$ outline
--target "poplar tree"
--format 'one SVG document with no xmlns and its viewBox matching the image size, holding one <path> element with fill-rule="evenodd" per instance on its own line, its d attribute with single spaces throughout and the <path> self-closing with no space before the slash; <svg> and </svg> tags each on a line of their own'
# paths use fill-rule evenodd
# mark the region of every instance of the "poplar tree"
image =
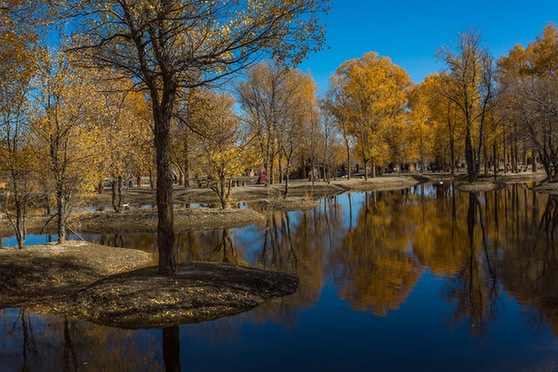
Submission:
<svg viewBox="0 0 558 372">
<path fill-rule="evenodd" d="M 324 31 L 318 16 L 322 11 L 327 11 L 327 0 L 276 0 L 260 1 L 217 0 L 201 1 L 175 0 L 70 0 L 58 3 L 64 14 L 76 18 L 75 57 L 84 61 L 94 61 L 96 66 L 114 68 L 134 79 L 137 88 L 145 89 L 150 97 L 153 115 L 157 170 L 157 204 L 158 218 L 157 241 L 159 256 L 159 274 L 172 275 L 176 270 L 176 258 L 177 254 L 174 238 L 172 187 L 173 181 L 171 150 L 171 122 L 180 90 L 207 84 L 242 70 L 266 53 L 271 53 L 279 58 L 297 63 L 301 61 L 307 53 L 321 48 L 324 37 Z"/>
</svg>

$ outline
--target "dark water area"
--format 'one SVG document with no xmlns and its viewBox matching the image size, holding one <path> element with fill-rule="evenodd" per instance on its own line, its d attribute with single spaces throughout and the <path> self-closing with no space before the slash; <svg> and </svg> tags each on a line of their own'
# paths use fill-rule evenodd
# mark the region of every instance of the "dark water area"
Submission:
<svg viewBox="0 0 558 372">
<path fill-rule="evenodd" d="M 497 191 L 473 193 L 458 192 L 448 183 L 420 185 L 404 190 L 345 194 L 322 200 L 322 206 L 305 212 L 264 212 L 267 218 L 259 224 L 243 228 L 185 232 L 177 235 L 181 261 L 218 261 L 253 266 L 299 274 L 301 284 L 297 293 L 235 316 L 202 323 L 159 329 L 127 330 L 102 326 L 58 315 L 38 315 L 22 309 L 0 309 L 0 370 L 184 370 L 207 371 L 238 370 L 272 370 L 479 371 L 550 371 L 558 369 L 558 197 L 537 194 L 524 185 L 512 185 Z M 85 237 L 108 245 L 156 251 L 153 234 L 105 234 Z"/>
</svg>

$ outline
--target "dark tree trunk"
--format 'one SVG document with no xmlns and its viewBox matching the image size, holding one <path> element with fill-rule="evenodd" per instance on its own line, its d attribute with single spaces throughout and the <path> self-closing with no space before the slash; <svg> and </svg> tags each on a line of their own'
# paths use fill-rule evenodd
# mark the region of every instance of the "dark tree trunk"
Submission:
<svg viewBox="0 0 558 372">
<path fill-rule="evenodd" d="M 173 190 L 173 175 L 171 167 L 171 134 L 170 130 L 171 116 L 174 99 L 174 91 L 164 91 L 161 105 L 154 103 L 154 122 L 155 142 L 157 171 L 156 190 L 156 200 L 158 216 L 157 242 L 159 257 L 159 275 L 173 275 L 176 271 L 176 260 L 177 252 L 174 241 Z"/>
<path fill-rule="evenodd" d="M 58 211 L 57 220 L 58 244 L 64 244 L 66 240 L 66 223 L 65 219 L 66 213 L 66 198 L 62 190 L 57 190 L 57 205 Z"/>
<path fill-rule="evenodd" d="M 494 141 L 493 148 L 493 165 L 494 167 L 493 172 L 495 180 L 497 176 L 498 166 L 498 162 L 499 164 L 497 157 L 497 145 L 496 141 Z"/>
<path fill-rule="evenodd" d="M 111 182 L 112 205 L 115 212 L 120 213 L 122 210 L 123 201 L 122 198 L 122 176 L 119 176 L 114 179 Z"/>
<path fill-rule="evenodd" d="M 532 172 L 536 172 L 537 171 L 536 158 L 537 156 L 535 151 L 532 151 L 531 162 L 532 168 Z"/>
<path fill-rule="evenodd" d="M 184 163 L 183 166 L 184 186 L 188 188 L 190 187 L 190 169 L 189 158 L 190 154 L 189 147 L 189 140 L 188 129 L 186 129 L 184 144 L 183 151 L 183 159 Z"/>
<path fill-rule="evenodd" d="M 467 126 L 466 133 L 466 143 L 465 154 L 467 165 L 468 178 L 469 182 L 475 182 L 477 179 L 477 174 L 475 156 L 473 147 L 471 139 L 471 133 L 470 128 L 471 127 Z"/>
</svg>

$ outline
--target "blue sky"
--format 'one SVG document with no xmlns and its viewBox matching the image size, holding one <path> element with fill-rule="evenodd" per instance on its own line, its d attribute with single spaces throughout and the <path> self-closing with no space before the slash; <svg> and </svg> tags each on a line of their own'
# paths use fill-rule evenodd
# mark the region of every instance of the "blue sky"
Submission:
<svg viewBox="0 0 558 372">
<path fill-rule="evenodd" d="M 543 27 L 550 22 L 558 23 L 558 0 L 530 1 L 518 1 L 470 0 L 457 2 L 436 0 L 417 1 L 403 0 L 333 0 L 336 4 L 330 14 L 324 17 L 326 25 L 326 42 L 329 48 L 311 55 L 298 67 L 305 72 L 310 71 L 319 87 L 319 91 L 323 92 L 327 89 L 328 79 L 344 61 L 360 57 L 367 52 L 374 51 L 383 56 L 390 57 L 393 62 L 406 70 L 414 83 L 421 83 L 426 76 L 439 70 L 443 65 L 437 62 L 434 54 L 441 45 L 451 45 L 457 38 L 457 34 L 465 32 L 471 27 L 482 31 L 485 44 L 491 51 L 495 58 L 507 53 L 516 44 L 527 45 L 542 33 Z"/>
</svg>

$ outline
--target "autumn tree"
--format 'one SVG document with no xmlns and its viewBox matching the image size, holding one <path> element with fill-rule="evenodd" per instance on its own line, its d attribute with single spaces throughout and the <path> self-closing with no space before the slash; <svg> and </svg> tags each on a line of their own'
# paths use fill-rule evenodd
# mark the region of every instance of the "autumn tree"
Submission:
<svg viewBox="0 0 558 372">
<path fill-rule="evenodd" d="M 173 204 L 172 197 L 171 120 L 175 109 L 178 90 L 202 85 L 241 70 L 258 58 L 265 52 L 270 52 L 286 60 L 300 62 L 309 51 L 320 49 L 323 38 L 323 29 L 319 23 L 318 13 L 327 9 L 327 0 L 275 1 L 159 1 L 143 0 L 139 1 L 119 0 L 104 1 L 96 0 L 72 0 L 59 3 L 61 7 L 69 16 L 76 16 L 76 46 L 74 50 L 76 58 L 95 62 L 97 66 L 115 68 L 128 75 L 139 85 L 145 88 L 150 97 L 153 115 L 157 170 L 157 191 L 159 270 L 160 274 L 171 275 L 176 271 L 176 248 L 174 242 Z"/>
<path fill-rule="evenodd" d="M 284 190 L 284 197 L 287 197 L 289 189 L 289 181 L 294 154 L 303 147 L 306 141 L 309 132 L 308 128 L 312 128 L 319 119 L 316 94 L 316 87 L 311 76 L 294 70 L 288 70 L 287 77 L 279 97 L 281 111 L 279 113 L 279 119 L 277 132 L 278 136 L 277 141 L 281 154 L 285 161 L 285 168 L 283 172 L 285 185 Z"/>
<path fill-rule="evenodd" d="M 201 98 L 196 89 L 187 89 L 180 97 L 178 101 L 175 116 L 175 123 L 172 128 L 173 134 L 172 136 L 173 140 L 171 151 L 173 162 L 179 174 L 178 183 L 186 187 L 190 187 L 193 168 L 192 159 L 194 153 L 196 130 L 197 126 L 191 122 L 190 117 L 195 115 L 199 107 L 204 105 L 198 104 Z"/>
<path fill-rule="evenodd" d="M 435 73 L 426 77 L 422 83 L 414 88 L 410 94 L 409 105 L 409 119 L 412 123 L 410 141 L 414 154 L 418 156 L 419 162 L 425 167 L 425 158 L 437 162 L 440 167 L 449 162 L 452 175 L 454 174 L 458 156 L 463 147 L 460 141 L 464 136 L 459 113 L 454 102 L 444 94 L 444 88 L 447 84 L 448 76 L 443 73 Z"/>
<path fill-rule="evenodd" d="M 337 165 L 343 163 L 340 159 L 341 155 L 343 152 L 341 134 L 335 117 L 327 107 L 327 99 L 325 99 L 320 102 L 320 155 L 322 165 L 325 174 L 324 177 L 329 184 L 331 177 L 336 178 L 337 174 Z"/>
<path fill-rule="evenodd" d="M 132 178 L 132 173 L 136 176 L 140 175 L 144 164 L 150 157 L 145 155 L 152 152 L 152 146 L 145 148 L 146 143 L 151 143 L 151 128 L 148 121 L 149 107 L 142 92 L 128 90 L 129 82 L 121 76 L 115 75 L 112 71 L 90 70 L 91 84 L 94 84 L 95 90 L 90 98 L 91 119 L 103 134 L 103 140 L 97 143 L 97 161 L 100 165 L 101 183 L 107 177 L 111 179 L 112 204 L 115 211 L 120 212 L 123 207 L 123 197 L 122 188 L 127 185 Z"/>
<path fill-rule="evenodd" d="M 244 149 L 245 137 L 241 130 L 239 117 L 234 112 L 235 101 L 232 96 L 225 94 L 220 94 L 207 89 L 198 89 L 195 94 L 197 99 L 190 99 L 189 115 L 187 120 L 190 124 L 191 136 L 195 135 L 197 144 L 204 156 L 199 160 L 204 163 L 203 168 L 207 170 L 207 176 L 210 188 L 218 195 L 223 210 L 230 206 L 231 187 L 235 177 L 243 174 L 245 168 L 251 165 L 249 153 Z"/>
<path fill-rule="evenodd" d="M 426 164 L 426 160 L 433 157 L 431 151 L 434 137 L 433 132 L 434 125 L 433 122 L 433 116 L 430 109 L 429 100 L 431 92 L 428 92 L 427 77 L 421 85 L 414 86 L 409 95 L 409 120 L 411 124 L 410 137 L 412 140 L 408 142 L 412 147 L 412 152 L 414 159 L 418 164 L 420 173 L 424 171 Z"/>
<path fill-rule="evenodd" d="M 263 166 L 268 177 L 270 185 L 274 183 L 275 164 L 279 151 L 277 140 L 278 136 L 278 127 L 281 114 L 282 101 L 280 97 L 289 71 L 276 62 L 269 62 L 265 61 L 258 64 L 246 72 L 246 81 L 239 83 L 237 89 L 240 103 L 244 113 L 244 121 L 248 131 L 252 133 L 257 148 L 263 161 Z"/>
<path fill-rule="evenodd" d="M 458 34 L 458 41 L 453 49 L 446 46 L 439 48 L 437 55 L 447 66 L 447 76 L 449 77 L 443 86 L 443 94 L 458 107 L 465 126 L 465 156 L 469 181 L 475 182 L 480 171 L 481 152 L 485 143 L 485 131 L 487 115 L 495 106 L 498 96 L 498 89 L 495 83 L 495 76 L 496 70 L 494 61 L 488 49 L 482 46 L 481 34 L 475 30 L 464 34 Z"/>
<path fill-rule="evenodd" d="M 501 83 L 508 88 L 504 97 L 507 121 L 511 124 L 507 131 L 515 134 L 514 138 L 519 139 L 525 137 L 537 152 L 550 182 L 558 181 L 558 110 L 558 102 L 556 98 L 558 91 L 558 81 L 555 76 L 558 69 L 558 31 L 555 25 L 549 24 L 544 29 L 542 34 L 525 49 L 518 45 L 510 51 L 508 56 L 502 57 L 499 62 L 502 70 L 499 76 Z M 533 161 L 536 156 L 532 154 Z M 517 125 L 524 130 L 518 129 Z"/>
<path fill-rule="evenodd" d="M 370 52 L 358 59 L 353 59 L 342 64 L 330 80 L 330 88 L 334 102 L 338 105 L 336 111 L 340 120 L 346 120 L 349 124 L 349 131 L 356 140 L 355 149 L 363 163 L 365 180 L 368 176 L 368 165 L 371 164 L 372 176 L 376 174 L 376 165 L 379 161 L 387 159 L 388 151 L 388 138 L 392 133 L 392 126 L 404 120 L 404 108 L 407 98 L 406 93 L 411 84 L 408 74 L 400 67 L 392 63 L 388 57 L 379 57 L 377 53 Z"/>
<path fill-rule="evenodd" d="M 26 236 L 25 222 L 27 208 L 36 191 L 35 184 L 35 164 L 36 157 L 29 141 L 29 107 L 28 103 L 30 92 L 33 88 L 33 78 L 37 68 L 36 59 L 36 45 L 38 38 L 34 26 L 28 22 L 33 13 L 33 5 L 22 1 L 11 0 L 3 3 L 7 6 L 0 8 L 0 85 L 0 173 L 7 182 L 8 190 L 6 196 L 4 210 L 8 219 L 13 226 L 19 248 L 23 247 Z"/>
<path fill-rule="evenodd" d="M 96 89 L 86 71 L 80 70 L 70 65 L 68 59 L 62 54 L 52 54 L 45 51 L 41 54 L 38 76 L 40 89 L 34 99 L 35 113 L 33 120 L 34 145 L 40 152 L 40 157 L 46 160 L 46 164 L 42 169 L 41 177 L 52 180 L 56 199 L 58 242 L 64 243 L 67 236 L 67 225 L 71 204 L 76 191 L 88 189 L 98 178 L 98 168 L 94 162 L 96 151 L 96 140 L 99 136 L 95 102 Z"/>
<path fill-rule="evenodd" d="M 351 135 L 348 114 L 343 108 L 345 104 L 344 101 L 346 97 L 335 90 L 340 87 L 331 87 L 327 92 L 322 105 L 325 112 L 325 117 L 330 118 L 340 134 L 343 142 L 346 159 L 347 168 L 346 173 L 348 179 L 351 179 L 351 156 L 353 149 L 354 137 Z"/>
</svg>

